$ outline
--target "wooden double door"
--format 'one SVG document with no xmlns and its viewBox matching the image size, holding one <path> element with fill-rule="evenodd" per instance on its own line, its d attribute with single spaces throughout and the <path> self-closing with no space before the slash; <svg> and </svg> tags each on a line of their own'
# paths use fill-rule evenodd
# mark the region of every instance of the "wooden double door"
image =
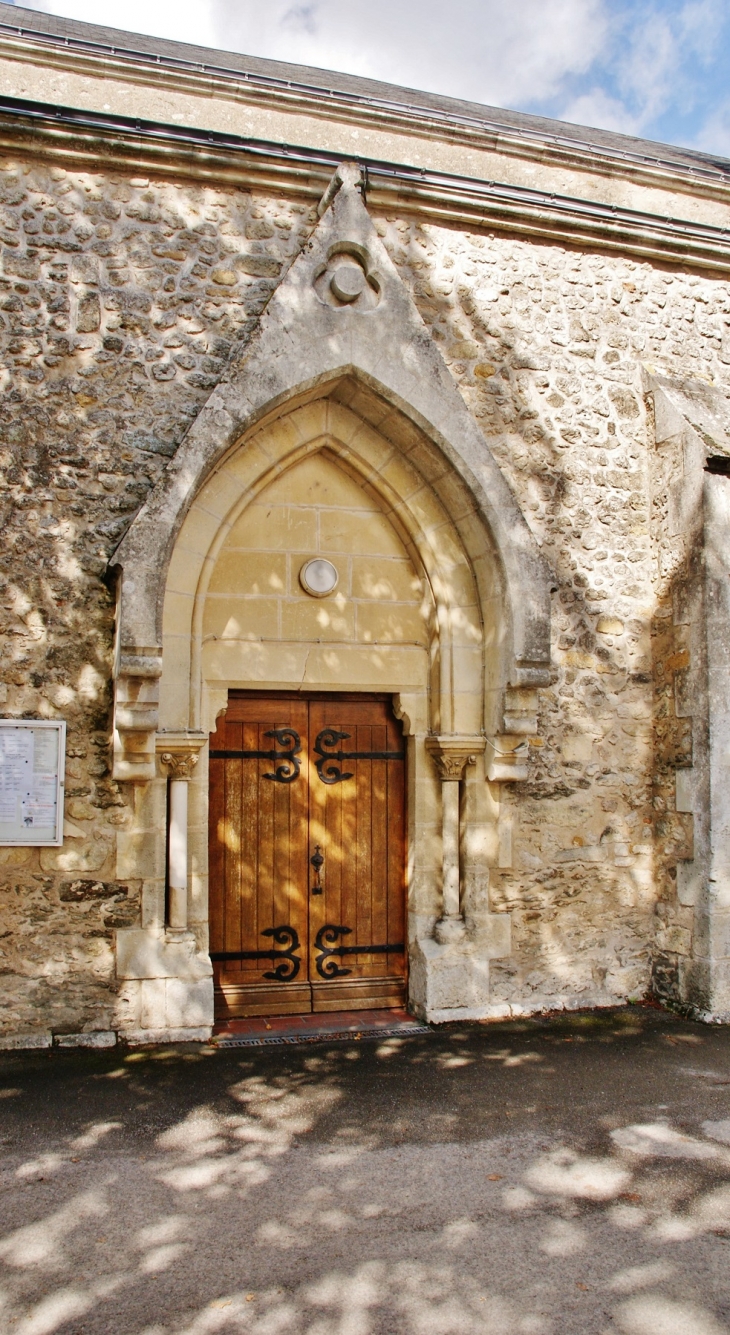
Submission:
<svg viewBox="0 0 730 1335">
<path fill-rule="evenodd" d="M 214 970 L 217 1019 L 404 1005 L 406 985 L 405 834 L 405 742 L 388 696 L 230 693 L 227 711 L 211 736 L 209 849 L 211 954 Z"/>
</svg>

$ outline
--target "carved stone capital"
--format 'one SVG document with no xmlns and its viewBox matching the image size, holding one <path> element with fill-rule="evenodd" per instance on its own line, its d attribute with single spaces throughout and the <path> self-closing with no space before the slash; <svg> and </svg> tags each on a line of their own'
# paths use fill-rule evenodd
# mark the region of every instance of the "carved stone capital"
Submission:
<svg viewBox="0 0 730 1335">
<path fill-rule="evenodd" d="M 170 778 L 174 780 L 186 781 L 190 779 L 198 758 L 197 752 L 189 751 L 187 752 L 161 752 L 160 757 L 161 764 L 167 768 Z"/>
<path fill-rule="evenodd" d="M 179 781 L 188 781 L 192 778 L 193 772 L 198 760 L 200 751 L 207 741 L 207 736 L 202 733 L 162 733 L 156 737 L 156 748 L 160 762 L 167 770 L 171 779 Z"/>
<path fill-rule="evenodd" d="M 426 738 L 426 748 L 433 760 L 442 781 L 459 781 L 463 779 L 466 766 L 476 763 L 476 756 L 483 751 L 486 739 L 482 736 L 467 736 L 445 735 Z"/>
</svg>

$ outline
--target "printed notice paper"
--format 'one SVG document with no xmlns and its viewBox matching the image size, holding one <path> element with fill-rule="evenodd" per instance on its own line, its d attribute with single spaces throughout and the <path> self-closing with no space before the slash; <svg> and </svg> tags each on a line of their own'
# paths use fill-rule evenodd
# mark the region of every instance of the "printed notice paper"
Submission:
<svg viewBox="0 0 730 1335">
<path fill-rule="evenodd" d="M 62 841 L 63 794 L 63 776 L 65 745 L 65 723 L 0 719 L 0 845 L 59 845 Z"/>
</svg>

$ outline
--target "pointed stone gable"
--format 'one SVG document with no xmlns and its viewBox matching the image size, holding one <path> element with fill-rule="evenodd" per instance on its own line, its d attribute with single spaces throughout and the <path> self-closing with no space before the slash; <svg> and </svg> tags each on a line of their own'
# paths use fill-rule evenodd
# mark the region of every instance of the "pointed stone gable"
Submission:
<svg viewBox="0 0 730 1335">
<path fill-rule="evenodd" d="M 161 613 L 167 567 L 174 540 L 190 504 L 206 479 L 252 427 L 306 395 L 323 396 L 346 374 L 358 378 L 425 432 L 469 491 L 498 556 L 507 596 L 505 620 L 510 629 L 508 680 L 515 685 L 535 685 L 547 680 L 549 668 L 549 573 L 517 503 L 413 301 L 374 228 L 363 201 L 360 169 L 352 164 L 340 166 L 322 202 L 320 223 L 269 301 L 256 332 L 210 396 L 162 479 L 115 552 L 113 565 L 121 569 L 118 682 L 127 675 L 152 681 L 160 673 Z M 138 733 L 143 732 L 140 703 L 131 721 Z M 150 727 L 156 722 L 152 697 L 147 714 Z M 118 685 L 118 724 L 124 713 Z"/>
</svg>

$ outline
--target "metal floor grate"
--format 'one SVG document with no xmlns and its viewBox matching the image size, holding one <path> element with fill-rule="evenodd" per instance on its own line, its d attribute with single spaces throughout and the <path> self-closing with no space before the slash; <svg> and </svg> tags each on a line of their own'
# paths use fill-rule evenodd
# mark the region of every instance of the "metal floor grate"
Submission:
<svg viewBox="0 0 730 1335">
<path fill-rule="evenodd" d="M 304 1044 L 358 1041 L 394 1037 L 409 1037 L 433 1032 L 428 1025 L 415 1022 L 413 1024 L 389 1028 L 364 1028 L 360 1030 L 338 1031 L 324 1031 L 291 1035 L 281 1035 L 263 1037 L 228 1035 L 222 1035 L 212 1040 L 213 1045 L 219 1048 L 257 1047 L 277 1045 L 299 1045 Z"/>
</svg>

